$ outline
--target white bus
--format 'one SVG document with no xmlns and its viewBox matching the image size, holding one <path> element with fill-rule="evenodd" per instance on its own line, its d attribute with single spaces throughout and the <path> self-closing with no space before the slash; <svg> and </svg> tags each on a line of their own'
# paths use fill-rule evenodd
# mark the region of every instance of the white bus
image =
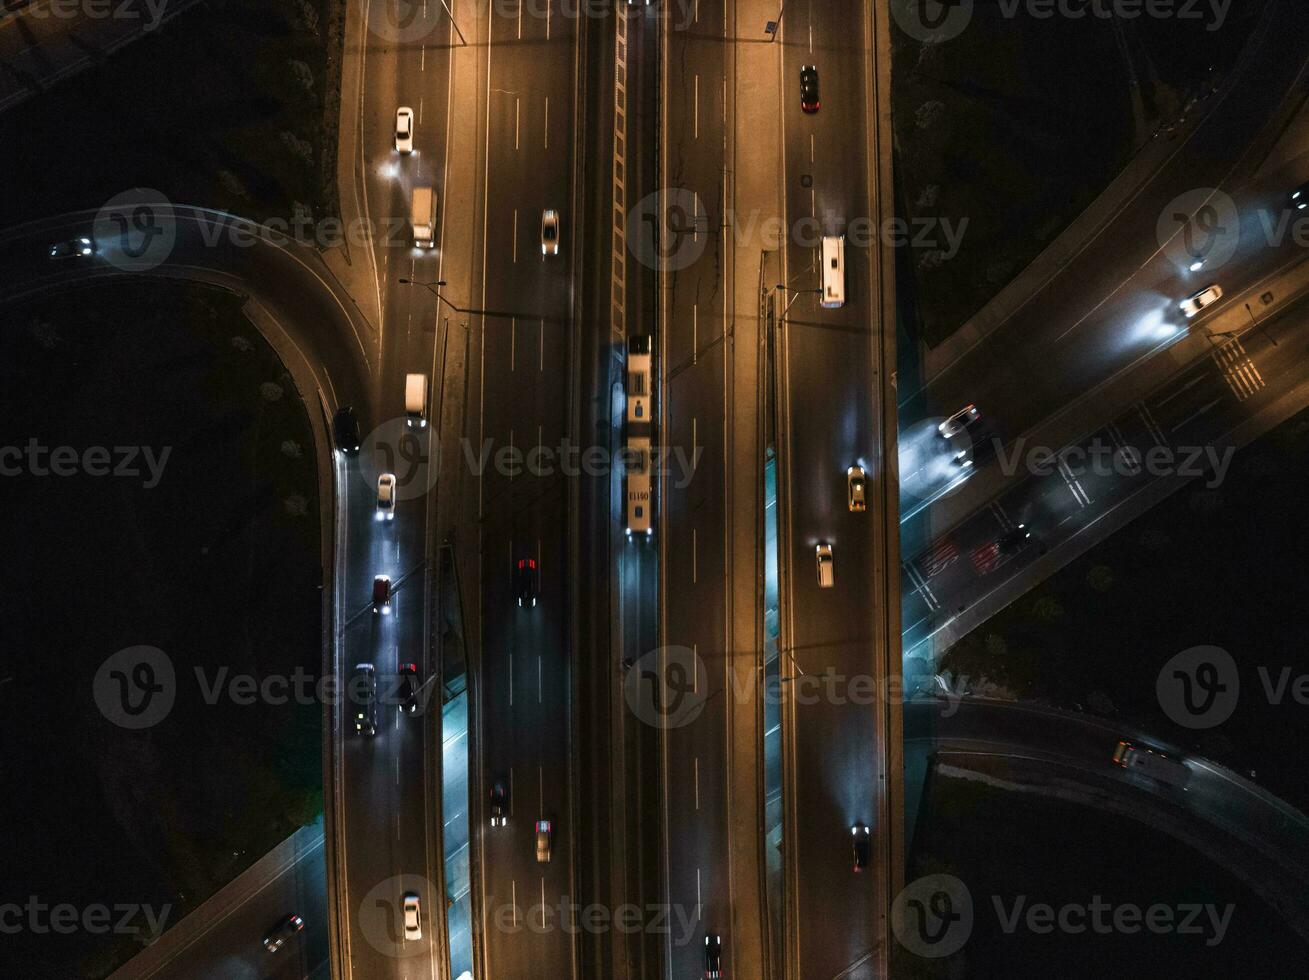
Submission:
<svg viewBox="0 0 1309 980">
<path fill-rule="evenodd" d="M 839 308 L 845 304 L 844 236 L 830 236 L 822 238 L 821 251 L 822 273 L 822 295 L 821 306 L 827 308 Z"/>
<path fill-rule="evenodd" d="M 652 421 L 650 407 L 652 388 L 652 370 L 651 339 L 649 335 L 638 335 L 628 339 L 625 388 L 626 398 L 626 419 L 628 423 L 648 423 Z"/>
<path fill-rule="evenodd" d="M 626 502 L 626 533 L 629 537 L 636 534 L 652 536 L 651 452 L 650 439 L 645 437 L 635 437 L 627 439 L 625 496 Z"/>
</svg>

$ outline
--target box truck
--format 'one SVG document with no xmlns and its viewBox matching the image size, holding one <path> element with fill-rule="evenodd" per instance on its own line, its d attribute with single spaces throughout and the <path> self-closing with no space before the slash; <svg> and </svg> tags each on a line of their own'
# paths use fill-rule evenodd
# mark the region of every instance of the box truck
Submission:
<svg viewBox="0 0 1309 980">
<path fill-rule="evenodd" d="M 422 248 L 435 248 L 435 230 L 436 196 L 432 187 L 414 187 L 412 194 L 411 221 L 415 246 Z"/>
<path fill-rule="evenodd" d="M 427 425 L 426 415 L 427 397 L 427 376 L 423 374 L 412 373 L 406 375 L 405 392 L 405 407 L 407 423 L 410 427 L 422 428 Z"/>
</svg>

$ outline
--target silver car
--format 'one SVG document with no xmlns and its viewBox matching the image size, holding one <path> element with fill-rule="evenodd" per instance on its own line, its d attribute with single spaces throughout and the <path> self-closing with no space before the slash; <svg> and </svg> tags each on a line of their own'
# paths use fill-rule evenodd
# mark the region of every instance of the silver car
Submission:
<svg viewBox="0 0 1309 980">
<path fill-rule="evenodd" d="M 547 209 L 542 213 L 541 236 L 541 246 L 543 255 L 557 255 L 559 248 L 559 220 L 558 213 L 552 209 Z"/>
</svg>

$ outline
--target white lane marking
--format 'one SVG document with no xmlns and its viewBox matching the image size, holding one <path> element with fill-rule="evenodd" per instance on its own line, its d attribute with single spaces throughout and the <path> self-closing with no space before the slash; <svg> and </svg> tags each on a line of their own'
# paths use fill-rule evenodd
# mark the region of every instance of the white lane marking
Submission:
<svg viewBox="0 0 1309 980">
<path fill-rule="evenodd" d="M 541 925 L 544 930 L 546 925 L 545 918 L 546 907 L 545 902 L 545 881 L 543 876 L 540 880 L 541 888 L 540 887 L 541 900 Z"/>
<path fill-rule="evenodd" d="M 699 867 L 696 868 L 696 919 L 699 920 L 701 916 L 701 872 Z"/>
<path fill-rule="evenodd" d="M 515 151 L 519 150 L 520 146 L 520 98 L 516 96 L 515 99 Z"/>
<path fill-rule="evenodd" d="M 695 804 L 695 809 L 697 812 L 700 808 L 699 793 L 698 764 L 698 756 L 693 759 L 694 782 Z"/>
<path fill-rule="evenodd" d="M 545 120 L 544 127 L 544 147 L 548 150 L 549 144 L 548 138 L 549 134 L 549 96 L 545 96 L 544 115 Z"/>
<path fill-rule="evenodd" d="M 426 46 L 425 44 L 421 46 L 420 53 L 420 71 L 425 71 L 425 64 Z M 421 122 L 421 115 L 420 120 Z"/>
<path fill-rule="evenodd" d="M 1171 432 L 1175 433 L 1199 417 L 1207 412 L 1220 402 L 1222 398 L 1216 398 L 1201 407 L 1191 415 L 1172 427 Z"/>
<path fill-rule="evenodd" d="M 517 913 L 518 909 L 516 899 L 516 880 L 511 879 L 511 898 L 512 918 L 514 927 L 517 927 Z"/>
<path fill-rule="evenodd" d="M 697 363 L 698 359 L 698 303 L 693 303 L 693 364 Z"/>
<path fill-rule="evenodd" d="M 694 77 L 693 106 L 693 138 L 698 139 L 699 133 L 698 129 L 699 111 L 699 78 L 697 73 Z"/>
<path fill-rule="evenodd" d="M 815 135 L 811 133 L 810 138 L 810 162 L 814 163 L 816 159 L 816 146 Z"/>
<path fill-rule="evenodd" d="M 522 36 L 522 24 L 523 0 L 519 0 L 518 8 L 517 29 L 517 39 L 521 40 Z"/>
<path fill-rule="evenodd" d="M 518 210 L 515 208 L 513 212 L 513 227 L 511 243 L 512 253 L 512 262 L 517 263 L 517 244 L 518 222 Z"/>
</svg>

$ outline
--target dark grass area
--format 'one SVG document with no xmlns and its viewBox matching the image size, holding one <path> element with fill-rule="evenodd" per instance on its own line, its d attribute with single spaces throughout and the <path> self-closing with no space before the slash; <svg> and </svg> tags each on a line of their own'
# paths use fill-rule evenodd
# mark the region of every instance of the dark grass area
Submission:
<svg viewBox="0 0 1309 980">
<path fill-rule="evenodd" d="M 1085 709 L 1109 717 L 1121 716 L 1160 737 L 1245 772 L 1256 770 L 1259 784 L 1309 812 L 1309 782 L 1296 747 L 1309 740 L 1309 707 L 1296 703 L 1288 691 L 1281 704 L 1271 704 L 1259 669 L 1275 681 L 1287 667 L 1293 677 L 1309 673 L 1309 650 L 1304 641 L 1303 597 L 1309 593 L 1309 522 L 1303 508 L 1305 486 L 1309 484 L 1309 414 L 1306 410 L 1236 453 L 1224 484 L 1211 491 L 1198 480 L 1166 499 L 963 638 L 944 658 L 942 669 L 998 681 L 1020 698 Z M 1187 730 L 1171 722 L 1156 700 L 1156 678 L 1167 659 L 1199 644 L 1227 649 L 1241 669 L 1239 705 L 1229 720 L 1207 731 Z"/>
<path fill-rule="evenodd" d="M 38 475 L 26 460 L 4 459 L 23 472 L 2 476 L 8 507 L 4 594 L 0 789 L 6 844 L 0 903 L 36 897 L 46 902 L 171 904 L 170 925 L 322 809 L 320 706 L 207 703 L 193 671 L 267 676 L 301 669 L 317 677 L 321 662 L 321 582 L 317 474 L 306 412 L 282 364 L 240 312 L 240 299 L 216 290 L 153 280 L 69 292 L 0 311 L 0 399 L 10 446 L 146 446 L 171 450 L 154 487 L 143 463 L 141 476 Z M 159 725 L 133 732 L 109 723 L 92 696 L 97 667 L 114 652 L 142 643 L 165 651 L 177 671 L 177 704 Z M 0 947 L 0 976 L 29 978 L 102 975 L 137 949 L 132 937 L 78 933 L 67 935 L 6 935 Z"/>
<path fill-rule="evenodd" d="M 154 188 L 173 201 L 217 208 L 260 220 L 277 216 L 290 221 L 298 204 L 318 218 L 336 213 L 335 160 L 339 98 L 340 34 L 345 0 L 206 0 L 117 52 L 103 64 L 65 80 L 42 95 L 0 115 L 0 165 L 9 186 L 24 192 L 0 197 L 0 226 L 77 209 L 97 209 L 114 195 L 134 187 Z"/>
<path fill-rule="evenodd" d="M 951 257 L 946 234 L 935 233 L 936 246 L 911 247 L 912 283 L 919 309 L 916 340 L 935 347 L 989 302 L 1104 190 L 1153 131 L 1183 109 L 1189 91 L 1212 83 L 1238 56 L 1264 0 L 1234 0 L 1220 31 L 1207 31 L 1204 21 L 1130 19 L 1118 34 L 1105 18 L 1005 17 L 1000 3 L 977 3 L 969 24 L 956 38 L 925 45 L 894 28 L 893 116 L 900 209 L 910 221 L 967 222 L 958 251 Z M 1132 73 L 1141 84 L 1139 106 L 1133 107 Z"/>
<path fill-rule="evenodd" d="M 938 960 L 920 958 L 896 946 L 893 975 L 899 978 L 1115 977 L 1127 980 L 1164 978 L 1286 977 L 1303 975 L 1304 942 L 1247 887 L 1194 850 L 1131 819 L 1029 794 L 1018 794 L 966 780 L 932 774 L 905 876 L 908 882 L 926 874 L 950 873 L 965 883 L 971 897 L 974 915 L 972 933 L 957 954 Z M 1223 940 L 1207 945 L 1217 931 L 1196 935 L 1138 933 L 1072 934 L 1055 929 L 1043 936 L 1022 926 L 1006 933 L 995 903 L 1010 917 L 1020 896 L 1028 909 L 1033 903 L 1090 905 L 1095 896 L 1116 906 L 1131 904 L 1144 909 L 1159 903 L 1176 908 L 1184 904 L 1234 906 Z"/>
</svg>

